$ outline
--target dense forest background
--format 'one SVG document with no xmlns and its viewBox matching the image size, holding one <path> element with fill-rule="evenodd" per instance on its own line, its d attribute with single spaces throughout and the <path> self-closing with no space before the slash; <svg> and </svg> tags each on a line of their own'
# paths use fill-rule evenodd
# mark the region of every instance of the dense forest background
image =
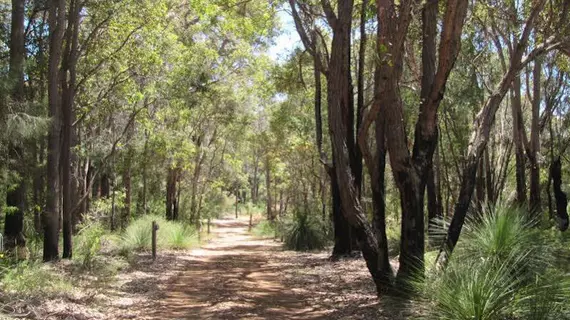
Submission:
<svg viewBox="0 0 570 320">
<path fill-rule="evenodd" d="M 100 251 L 103 235 L 115 234 L 123 252 L 149 248 L 146 225 L 153 219 L 164 219 L 164 246 L 179 248 L 210 231 L 210 221 L 228 214 L 265 216 L 256 230 L 283 240 L 287 248 L 300 250 L 327 249 L 333 262 L 361 254 L 379 294 L 424 292 L 440 306 L 438 318 L 454 318 L 442 292 L 452 293 L 467 276 L 483 288 L 492 271 L 507 284 L 504 303 L 531 301 L 560 283 L 560 303 L 570 291 L 567 265 L 569 253 L 567 195 L 570 167 L 567 147 L 570 143 L 570 2 L 566 0 L 401 1 L 335 0 L 306 1 L 98 0 L 4 0 L 0 2 L 1 139 L 0 186 L 6 274 L 22 263 L 78 258 L 87 266 Z M 301 42 L 290 44 L 287 55 L 277 60 L 267 54 L 283 31 L 297 33 Z M 522 318 L 529 306 L 515 310 L 498 308 L 489 314 L 479 313 L 476 319 L 503 319 L 506 314 Z M 484 278 L 473 277 L 474 267 L 487 272 Z M 562 302 L 551 309 L 569 316 Z M 280 17 L 287 16 L 291 23 L 288 27 Z"/>
</svg>

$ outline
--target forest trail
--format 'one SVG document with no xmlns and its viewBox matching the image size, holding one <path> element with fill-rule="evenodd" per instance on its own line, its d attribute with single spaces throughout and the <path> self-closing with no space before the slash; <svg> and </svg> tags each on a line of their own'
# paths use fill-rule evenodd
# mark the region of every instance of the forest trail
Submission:
<svg viewBox="0 0 570 320">
<path fill-rule="evenodd" d="M 214 220 L 214 238 L 204 246 L 191 252 L 187 266 L 178 276 L 170 280 L 158 304 L 147 315 L 149 319 L 313 319 L 324 318 L 324 310 L 312 307 L 306 298 L 284 284 L 280 279 L 286 265 L 274 260 L 273 256 L 281 252 L 281 245 L 270 239 L 258 239 L 248 233 L 248 221 L 237 219 Z"/>
</svg>

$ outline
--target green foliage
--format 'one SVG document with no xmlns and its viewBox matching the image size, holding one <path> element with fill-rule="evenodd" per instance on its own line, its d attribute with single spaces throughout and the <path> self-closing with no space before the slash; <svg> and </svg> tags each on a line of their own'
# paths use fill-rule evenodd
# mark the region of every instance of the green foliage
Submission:
<svg viewBox="0 0 570 320">
<path fill-rule="evenodd" d="M 7 129 L 5 137 L 4 134 L 0 135 L 0 139 L 5 139 L 12 142 L 19 142 L 26 141 L 26 139 L 31 139 L 40 138 L 46 134 L 50 123 L 49 119 L 38 117 L 25 113 L 14 113 L 8 115 L 6 122 Z"/>
<path fill-rule="evenodd" d="M 39 261 L 42 259 L 43 251 L 43 242 L 42 238 L 38 235 L 33 235 L 26 238 L 26 246 L 28 250 L 29 256 L 29 261 Z"/>
<path fill-rule="evenodd" d="M 68 292 L 72 289 L 72 285 L 69 280 L 62 276 L 54 269 L 52 265 L 33 262 L 23 262 L 14 266 L 6 267 L 2 270 L 2 274 L 1 287 L 3 291 L 16 296 L 37 297 L 48 295 L 59 295 Z"/>
<path fill-rule="evenodd" d="M 398 256 L 400 252 L 400 241 L 401 229 L 399 225 L 392 219 L 388 219 L 386 229 L 387 238 L 388 242 L 388 247 L 389 255 L 392 257 Z"/>
<path fill-rule="evenodd" d="M 222 214 L 232 210 L 235 200 L 230 198 L 217 188 L 212 188 L 206 195 L 208 200 L 203 207 L 202 212 L 202 218 L 219 218 Z"/>
<path fill-rule="evenodd" d="M 543 232 L 531 227 L 526 218 L 528 216 L 524 211 L 501 204 L 482 213 L 480 218 L 471 220 L 467 223 L 461 240 L 446 269 L 440 272 L 436 271 L 428 275 L 427 280 L 420 286 L 429 319 L 478 319 L 483 320 L 516 319 L 559 319 L 570 314 L 564 314 L 565 303 L 570 297 L 570 277 L 554 267 L 554 259 L 547 238 L 542 236 Z"/>
<path fill-rule="evenodd" d="M 79 226 L 80 230 L 74 238 L 74 242 L 75 252 L 74 257 L 80 261 L 83 268 L 90 269 L 93 267 L 93 263 L 96 256 L 101 251 L 101 240 L 106 231 L 100 222 L 87 222 Z"/>
<path fill-rule="evenodd" d="M 152 221 L 156 221 L 159 227 L 157 233 L 157 247 L 164 249 L 182 249 L 189 248 L 198 243 L 198 235 L 194 227 L 183 224 L 179 222 L 169 221 L 160 216 L 146 215 L 132 222 L 121 235 L 119 249 L 121 253 L 126 254 L 133 251 L 150 250 L 152 243 Z"/>
<path fill-rule="evenodd" d="M 173 249 L 186 249 L 191 247 L 199 243 L 198 240 L 197 233 L 194 227 L 178 223 L 170 222 L 162 222 L 163 232 L 160 228 L 157 235 L 159 244 L 161 247 Z"/>
<path fill-rule="evenodd" d="M 276 226 L 274 222 L 266 221 L 268 220 L 264 220 L 255 225 L 256 226 L 252 229 L 252 233 L 256 236 L 261 237 L 275 237 L 277 233 L 276 232 Z"/>
<path fill-rule="evenodd" d="M 306 251 L 323 249 L 327 245 L 328 241 L 321 221 L 310 214 L 302 211 L 297 211 L 294 215 L 292 221 L 286 225 L 284 233 L 285 247 L 292 250 L 301 251 Z"/>
<path fill-rule="evenodd" d="M 142 250 L 151 248 L 152 235 L 151 226 L 151 222 L 154 218 L 160 221 L 160 217 L 146 216 L 132 222 L 126 229 L 121 236 L 120 249 L 121 253 L 128 253 L 134 250 Z"/>
</svg>

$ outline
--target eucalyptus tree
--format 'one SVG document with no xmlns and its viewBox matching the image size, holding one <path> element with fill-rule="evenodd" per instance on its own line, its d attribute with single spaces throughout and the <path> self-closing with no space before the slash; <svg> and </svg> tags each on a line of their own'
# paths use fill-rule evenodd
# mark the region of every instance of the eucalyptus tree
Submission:
<svg viewBox="0 0 570 320">
<path fill-rule="evenodd" d="M 379 177 L 374 157 L 370 151 L 367 140 L 368 129 L 378 117 L 377 134 L 378 158 L 383 151 L 384 140 L 389 152 L 392 170 L 401 195 L 402 213 L 402 233 L 399 275 L 405 280 L 423 266 L 424 238 L 423 196 L 426 179 L 437 142 L 437 110 L 445 90 L 445 85 L 457 56 L 462 27 L 467 8 L 467 1 L 454 1 L 447 4 L 439 51 L 440 57 L 437 71 L 433 65 L 436 52 L 434 42 L 436 32 L 428 32 L 436 24 L 437 6 L 430 8 L 432 14 L 425 17 L 426 33 L 424 77 L 424 99 L 420 107 L 420 116 L 417 125 L 413 156 L 408 150 L 401 99 L 398 88 L 402 70 L 403 47 L 411 19 L 412 2 L 407 1 L 396 6 L 393 2 L 378 2 L 377 7 L 378 34 L 376 42 L 378 55 L 374 105 L 363 114 L 362 125 L 359 129 L 359 145 L 370 172 L 374 174 L 373 189 L 380 190 L 377 185 L 383 177 Z M 353 163 L 353 154 L 350 141 L 354 141 L 353 124 L 347 125 L 337 121 L 353 118 L 350 52 L 353 1 L 338 2 L 336 12 L 328 2 L 322 2 L 322 8 L 332 32 L 330 59 L 324 59 L 328 64 L 325 69 L 315 41 L 316 37 L 310 38 L 297 9 L 297 4 L 291 0 L 290 4 L 298 31 L 307 51 L 311 52 L 318 66 L 327 77 L 327 99 L 329 111 L 329 127 L 333 149 L 333 155 L 344 215 L 356 231 L 363 254 L 369 269 L 380 291 L 389 286 L 391 269 L 388 262 L 386 245 L 382 230 L 377 231 L 380 237 L 376 238 L 358 200 L 358 187 L 354 186 L 355 173 L 348 169 Z M 379 196 L 376 205 L 384 205 Z M 376 225 L 382 228 L 380 221 Z"/>
<path fill-rule="evenodd" d="M 510 57 L 508 65 L 500 81 L 495 87 L 477 116 L 470 140 L 468 153 L 462 175 L 459 197 L 455 206 L 453 217 L 450 224 L 445 242 L 438 257 L 438 263 L 444 264 L 458 241 L 465 218 L 469 209 L 474 189 L 477 170 L 477 164 L 487 145 L 496 113 L 505 95 L 510 88 L 517 75 L 524 67 L 543 55 L 554 50 L 563 50 L 567 47 L 570 40 L 566 22 L 568 10 L 557 12 L 555 8 L 568 8 L 567 0 L 557 4 L 544 1 L 539 1 L 531 4 L 527 14 L 519 13 L 525 22 L 520 26 L 519 35 Z M 541 41 L 531 43 L 530 38 L 531 33 L 544 31 L 540 36 Z M 550 13 L 543 21 L 541 18 L 541 11 Z M 545 4 L 549 10 L 544 11 Z"/>
</svg>

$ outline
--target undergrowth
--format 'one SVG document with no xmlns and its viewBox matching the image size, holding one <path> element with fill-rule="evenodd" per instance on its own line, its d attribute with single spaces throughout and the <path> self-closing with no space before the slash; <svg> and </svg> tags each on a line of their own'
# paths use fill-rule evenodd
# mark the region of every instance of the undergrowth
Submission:
<svg viewBox="0 0 570 320">
<path fill-rule="evenodd" d="M 58 273 L 57 270 L 53 270 L 53 265 L 45 264 L 38 262 L 26 261 L 12 265 L 2 267 L 2 279 L 0 285 L 3 291 L 9 294 L 17 296 L 35 297 L 61 295 L 69 292 L 73 287 L 70 279 Z"/>
<path fill-rule="evenodd" d="M 277 227 L 275 223 L 267 220 L 263 220 L 253 227 L 252 232 L 255 236 L 262 237 L 275 237 L 277 234 Z"/>
<path fill-rule="evenodd" d="M 419 287 L 427 319 L 458 320 L 466 319 L 489 320 L 516 319 L 570 319 L 570 314 L 566 305 L 570 298 L 570 278 L 567 273 L 557 267 L 557 257 L 553 252 L 554 247 L 549 233 L 534 227 L 527 219 L 528 215 L 522 210 L 502 205 L 483 211 L 477 218 L 466 222 L 461 238 L 445 270 L 441 271 L 432 270 Z"/>
<path fill-rule="evenodd" d="M 199 243 L 198 236 L 195 228 L 178 222 L 166 221 L 163 217 L 152 215 L 147 215 L 134 220 L 122 233 L 110 233 L 103 224 L 101 219 L 88 219 L 78 226 L 78 231 L 73 238 L 73 257 L 72 261 L 66 260 L 54 264 L 42 262 L 42 242 L 40 237 L 33 235 L 28 237 L 27 245 L 28 255 L 26 261 L 19 261 L 12 257 L 0 256 L 0 292 L 19 299 L 50 298 L 66 296 L 73 291 L 77 284 L 87 281 L 94 286 L 104 285 L 106 281 L 112 281 L 119 271 L 128 265 L 128 261 L 123 257 L 129 257 L 133 252 L 151 249 L 151 225 L 154 220 L 160 225 L 157 234 L 158 248 L 162 250 L 169 249 L 185 249 L 195 246 Z"/>
<path fill-rule="evenodd" d="M 148 215 L 140 218 L 132 222 L 120 236 L 120 240 L 119 251 L 125 255 L 133 251 L 150 250 L 152 242 L 152 221 L 156 221 L 159 227 L 157 233 L 157 247 L 161 249 L 187 249 L 199 243 L 197 230 L 192 226 L 186 225 L 179 222 L 169 221 L 160 216 Z"/>
<path fill-rule="evenodd" d="M 101 242 L 102 238 L 105 234 L 105 230 L 103 226 L 100 222 L 85 222 L 79 226 L 80 229 L 74 239 L 74 259 L 78 260 L 83 268 L 88 269 L 92 269 L 96 256 L 101 252 Z"/>
<path fill-rule="evenodd" d="M 284 236 L 284 244 L 287 249 L 299 251 L 307 251 L 324 249 L 328 243 L 328 239 L 323 225 L 321 221 L 313 215 L 300 211 L 295 212 L 291 221 L 285 225 Z"/>
</svg>

